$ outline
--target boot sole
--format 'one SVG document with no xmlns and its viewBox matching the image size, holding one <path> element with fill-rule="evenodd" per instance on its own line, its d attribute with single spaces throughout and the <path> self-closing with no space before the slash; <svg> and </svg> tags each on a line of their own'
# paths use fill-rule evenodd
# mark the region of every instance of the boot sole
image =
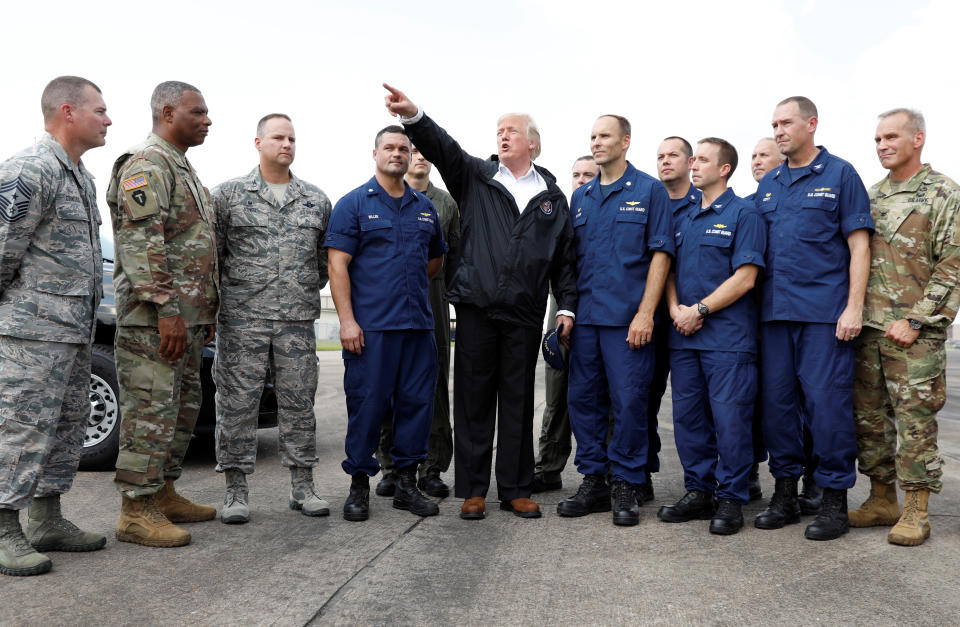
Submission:
<svg viewBox="0 0 960 627">
<path fill-rule="evenodd" d="M 392 505 L 393 508 L 402 510 L 409 511 L 414 514 L 423 517 L 427 517 L 437 515 L 439 514 L 439 508 L 433 509 L 432 507 L 429 511 L 420 510 L 416 510 L 407 504 L 401 502 L 393 501 Z"/>
<path fill-rule="evenodd" d="M 796 524 L 800 522 L 800 515 L 798 514 L 795 516 L 786 517 L 782 523 L 762 523 L 755 519 L 754 524 L 755 528 L 766 530 L 771 530 L 780 529 L 791 524 Z"/>
<path fill-rule="evenodd" d="M 170 548 L 184 546 L 188 545 L 192 539 L 189 535 L 185 540 L 152 540 L 143 538 L 134 534 L 117 531 L 116 536 L 117 541 L 133 543 L 145 546 L 157 548 Z"/>
<path fill-rule="evenodd" d="M 516 510 L 507 502 L 502 502 L 499 506 L 501 510 L 506 511 L 512 512 L 515 516 L 528 519 L 533 518 L 539 518 L 543 515 L 539 509 L 534 511 L 528 512 L 520 512 Z"/>
<path fill-rule="evenodd" d="M 568 510 L 561 510 L 561 504 L 558 504 L 557 510 L 557 514 L 562 517 L 581 517 L 593 513 L 611 512 L 612 508 L 608 498 L 605 502 L 593 504 L 593 505 L 585 510 L 570 511 Z"/>
<path fill-rule="evenodd" d="M 326 508 L 318 510 L 310 511 L 303 509 L 303 505 L 297 501 L 289 500 L 288 504 L 291 510 L 300 511 L 304 515 L 314 517 L 328 516 L 330 512 L 329 508 Z"/>
<path fill-rule="evenodd" d="M 639 516 L 613 516 L 613 524 L 617 526 L 634 526 L 639 524 Z"/>
<path fill-rule="evenodd" d="M 82 545 L 76 545 L 63 543 L 41 544 L 30 544 L 36 551 L 42 553 L 53 551 L 68 552 L 88 552 L 102 549 L 106 543 L 105 537 L 100 540 Z"/>
<path fill-rule="evenodd" d="M 873 519 L 875 520 L 861 522 L 850 519 L 849 523 L 851 527 L 861 528 L 865 528 L 879 526 L 893 527 L 899 520 L 900 516 L 896 516 L 898 517 L 886 519 Z"/>
<path fill-rule="evenodd" d="M 343 513 L 344 520 L 352 522 L 361 522 L 365 521 L 369 519 L 369 514 L 353 514 Z"/>
<path fill-rule="evenodd" d="M 899 535 L 888 535 L 888 542 L 892 544 L 903 546 L 918 546 L 923 544 L 930 536 L 930 529 L 926 528 L 924 533 L 922 539 L 909 538 Z"/>
<path fill-rule="evenodd" d="M 709 530 L 710 533 L 716 535 L 723 535 L 721 536 L 733 535 L 737 533 L 741 530 L 744 525 L 742 521 L 739 526 L 715 526 L 711 523 Z"/>
<path fill-rule="evenodd" d="M 49 572 L 52 567 L 52 561 L 47 561 L 31 567 L 21 568 L 11 568 L 0 566 L 0 574 L 11 576 L 33 576 L 43 574 Z"/>
<path fill-rule="evenodd" d="M 481 520 L 485 518 L 485 513 L 481 512 L 477 513 L 467 513 L 461 512 L 459 515 L 460 518 L 466 520 Z"/>
<path fill-rule="evenodd" d="M 671 523 L 683 523 L 695 520 L 709 520 L 713 518 L 715 511 L 704 511 L 687 517 L 679 516 L 674 517 L 673 514 L 669 514 L 663 515 L 662 510 L 658 512 L 657 516 L 661 521 Z"/>
<path fill-rule="evenodd" d="M 216 518 L 216 510 L 211 515 L 197 516 L 170 516 L 165 513 L 164 514 L 171 523 L 189 523 L 210 521 Z"/>
<path fill-rule="evenodd" d="M 805 538 L 810 540 L 821 541 L 827 541 L 837 539 L 849 532 L 849 528 L 845 528 L 838 533 L 822 534 L 810 533 L 809 531 L 805 531 Z"/>
<path fill-rule="evenodd" d="M 221 518 L 221 521 L 225 524 L 244 524 L 249 522 L 249 516 L 237 515 L 230 515 Z"/>
</svg>

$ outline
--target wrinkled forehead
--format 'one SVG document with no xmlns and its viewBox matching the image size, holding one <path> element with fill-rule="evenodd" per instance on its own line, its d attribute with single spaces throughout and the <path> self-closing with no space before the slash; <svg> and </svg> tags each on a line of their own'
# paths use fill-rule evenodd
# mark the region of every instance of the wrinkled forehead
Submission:
<svg viewBox="0 0 960 627">
<path fill-rule="evenodd" d="M 411 146 L 411 143 L 409 139 L 405 134 L 388 132 L 383 134 L 380 139 L 380 142 L 378 148 L 402 146 L 401 145 Z"/>
<path fill-rule="evenodd" d="M 686 156 L 683 144 L 678 139 L 668 139 L 663 141 L 658 149 L 658 154 L 669 155 L 674 155 Z"/>
<path fill-rule="evenodd" d="M 754 151 L 755 154 L 761 154 L 761 153 L 773 155 L 777 154 L 779 150 L 775 141 L 771 139 L 762 139 L 756 145 Z"/>
</svg>

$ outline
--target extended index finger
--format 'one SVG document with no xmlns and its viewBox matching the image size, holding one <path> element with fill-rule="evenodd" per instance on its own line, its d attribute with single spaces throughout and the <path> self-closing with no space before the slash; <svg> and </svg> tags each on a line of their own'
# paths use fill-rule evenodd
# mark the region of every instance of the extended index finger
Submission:
<svg viewBox="0 0 960 627">
<path fill-rule="evenodd" d="M 381 84 L 384 88 L 391 92 L 392 95 L 399 97 L 403 97 L 403 93 L 399 89 L 395 88 L 385 82 Z"/>
</svg>

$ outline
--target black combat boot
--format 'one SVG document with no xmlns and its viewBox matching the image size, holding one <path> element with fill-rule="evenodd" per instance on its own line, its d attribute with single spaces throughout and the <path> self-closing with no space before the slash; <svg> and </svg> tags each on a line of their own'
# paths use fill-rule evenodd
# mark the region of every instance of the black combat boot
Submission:
<svg viewBox="0 0 960 627">
<path fill-rule="evenodd" d="M 558 515 L 564 517 L 579 517 L 590 513 L 611 511 L 611 500 L 610 489 L 603 475 L 585 475 L 576 494 L 558 503 L 557 508 Z"/>
<path fill-rule="evenodd" d="M 821 489 L 815 482 L 812 476 L 805 475 L 802 480 L 802 490 L 798 496 L 800 510 L 803 515 L 816 515 L 820 511 L 823 494 Z"/>
<path fill-rule="evenodd" d="M 638 503 L 642 504 L 648 502 L 653 501 L 655 497 L 654 493 L 654 489 L 652 485 L 652 476 L 650 472 L 645 471 L 646 479 L 644 484 L 636 486 L 637 490 Z"/>
<path fill-rule="evenodd" d="M 749 474 L 749 499 L 751 502 L 762 498 L 762 490 L 759 478 L 759 465 L 755 463 L 751 467 Z"/>
<path fill-rule="evenodd" d="M 717 510 L 710 522 L 709 530 L 711 534 L 724 535 L 731 535 L 736 533 L 743 527 L 744 523 L 742 512 L 741 505 L 735 501 L 728 499 L 719 499 Z"/>
<path fill-rule="evenodd" d="M 754 524 L 757 529 L 778 529 L 787 524 L 793 524 L 800 521 L 800 512 L 797 494 L 797 486 L 798 478 L 793 477 L 775 479 L 775 490 L 768 506 L 765 510 L 756 516 Z"/>
<path fill-rule="evenodd" d="M 445 498 L 449 496 L 450 492 L 449 486 L 441 479 L 438 473 L 431 472 L 420 478 L 417 484 L 418 488 L 428 496 L 440 498 Z"/>
<path fill-rule="evenodd" d="M 344 505 L 343 512 L 343 518 L 348 521 L 366 521 L 369 517 L 369 477 L 363 473 L 358 473 L 352 476 L 352 480 L 349 495 Z"/>
<path fill-rule="evenodd" d="M 713 496 L 702 491 L 690 490 L 672 506 L 662 506 L 657 515 L 659 519 L 665 522 L 680 523 L 695 519 L 706 520 L 712 518 L 716 508 L 716 502 Z"/>
<path fill-rule="evenodd" d="M 620 526 L 632 526 L 639 524 L 639 502 L 636 487 L 623 480 L 614 480 L 611 491 L 612 511 L 613 524 Z"/>
<path fill-rule="evenodd" d="M 439 507 L 435 502 L 423 495 L 417 487 L 416 470 L 416 464 L 397 470 L 397 481 L 393 501 L 393 508 L 407 510 L 414 514 L 421 516 L 431 516 L 439 514 Z"/>
<path fill-rule="evenodd" d="M 382 478 L 378 483 L 375 489 L 376 495 L 384 497 L 393 497 L 395 493 L 397 478 L 395 473 L 391 472 L 383 475 Z"/>
<path fill-rule="evenodd" d="M 819 513 L 812 523 L 805 529 L 805 538 L 813 540 L 831 540 L 839 537 L 849 531 L 849 522 L 847 508 L 847 491 L 828 488 L 823 489 L 822 503 Z"/>
</svg>

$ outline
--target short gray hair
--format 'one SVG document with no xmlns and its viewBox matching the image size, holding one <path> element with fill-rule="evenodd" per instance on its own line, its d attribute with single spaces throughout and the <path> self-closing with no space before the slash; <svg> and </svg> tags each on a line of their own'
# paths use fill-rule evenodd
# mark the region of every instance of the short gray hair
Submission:
<svg viewBox="0 0 960 627">
<path fill-rule="evenodd" d="M 60 106 L 65 103 L 78 108 L 85 99 L 85 87 L 90 87 L 102 94 L 100 88 L 92 82 L 84 78 L 76 76 L 60 76 L 49 82 L 43 91 L 41 97 L 41 109 L 45 121 L 52 119 L 56 114 Z"/>
<path fill-rule="evenodd" d="M 792 96 L 780 101 L 777 105 L 777 107 L 792 103 L 795 103 L 803 120 L 808 120 L 813 117 L 819 118 L 817 107 L 809 98 L 802 96 Z"/>
<path fill-rule="evenodd" d="M 256 132 L 256 137 L 262 139 L 266 123 L 272 119 L 280 118 L 285 119 L 292 124 L 292 120 L 287 114 L 281 113 L 272 113 L 264 116 L 258 121 Z"/>
<path fill-rule="evenodd" d="M 513 117 L 523 120 L 527 128 L 527 138 L 533 141 L 535 145 L 532 152 L 532 160 L 538 158 L 541 152 L 541 139 L 539 130 L 532 116 L 526 113 L 510 112 L 501 115 L 497 121 L 498 127 L 504 119 Z"/>
<path fill-rule="evenodd" d="M 877 119 L 882 120 L 894 115 L 903 114 L 907 117 L 907 128 L 914 133 L 920 132 L 925 134 L 925 120 L 923 114 L 919 111 L 915 109 L 905 108 L 894 108 L 879 115 Z"/>
<path fill-rule="evenodd" d="M 193 91 L 197 93 L 201 93 L 199 89 L 187 83 L 176 81 L 166 81 L 159 84 L 154 90 L 150 101 L 152 114 L 152 118 L 155 123 L 161 119 L 164 106 L 178 107 L 182 102 L 183 93 L 187 91 Z"/>
</svg>

